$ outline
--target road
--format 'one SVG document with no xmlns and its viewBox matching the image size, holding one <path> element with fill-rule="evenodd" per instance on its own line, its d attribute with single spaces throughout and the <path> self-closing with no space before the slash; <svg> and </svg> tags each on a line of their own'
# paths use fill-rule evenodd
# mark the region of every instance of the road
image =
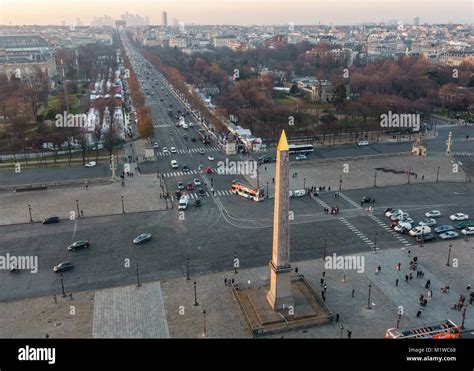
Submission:
<svg viewBox="0 0 474 371">
<path fill-rule="evenodd" d="M 135 264 L 139 266 L 140 280 L 147 281 L 185 276 L 185 259 L 190 258 L 190 272 L 192 276 L 212 272 L 231 270 L 235 251 L 243 268 L 266 265 L 271 257 L 273 200 L 256 203 L 234 195 L 218 197 L 206 197 L 204 207 L 187 209 L 183 220 L 176 210 L 104 217 L 87 218 L 74 221 L 64 221 L 57 225 L 26 224 L 0 227 L 0 255 L 39 256 L 39 272 L 34 274 L 26 271 L 15 274 L 0 270 L 1 285 L 0 300 L 7 300 L 58 293 L 61 289 L 59 276 L 52 271 L 53 266 L 62 261 L 71 261 L 76 268 L 63 274 L 67 291 L 89 290 L 133 283 L 136 279 Z M 373 250 L 375 243 L 378 248 L 416 248 L 412 237 L 396 234 L 387 227 L 388 222 L 382 213 L 387 206 L 403 208 L 417 221 L 421 220 L 425 212 L 432 208 L 440 209 L 444 216 L 437 223 L 454 224 L 447 219 L 448 214 L 462 212 L 474 215 L 473 184 L 446 184 L 412 185 L 345 192 L 337 201 L 341 211 L 338 216 L 325 214 L 321 203 L 334 204 L 333 193 L 322 193 L 319 201 L 309 197 L 290 200 L 295 219 L 290 222 L 291 258 L 293 262 L 322 257 L 326 239 L 326 254 L 339 253 L 356 253 Z M 359 199 L 365 195 L 369 195 L 377 199 L 374 216 L 358 206 Z M 68 244 L 79 239 L 88 239 L 91 243 L 90 249 L 73 252 L 67 250 Z M 140 246 L 132 245 L 132 239 L 145 231 L 153 234 L 152 240 Z"/>
</svg>

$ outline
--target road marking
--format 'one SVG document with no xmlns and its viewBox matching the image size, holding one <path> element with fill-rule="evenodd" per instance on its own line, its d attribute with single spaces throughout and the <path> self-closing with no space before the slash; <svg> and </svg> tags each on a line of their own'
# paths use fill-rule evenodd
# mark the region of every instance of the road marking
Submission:
<svg viewBox="0 0 474 371">
<path fill-rule="evenodd" d="M 373 242 L 366 236 L 361 232 L 351 223 L 344 218 L 338 218 L 338 220 L 348 227 L 351 231 L 352 231 L 363 241 L 368 245 L 371 246 L 375 246 L 375 243 Z"/>
</svg>

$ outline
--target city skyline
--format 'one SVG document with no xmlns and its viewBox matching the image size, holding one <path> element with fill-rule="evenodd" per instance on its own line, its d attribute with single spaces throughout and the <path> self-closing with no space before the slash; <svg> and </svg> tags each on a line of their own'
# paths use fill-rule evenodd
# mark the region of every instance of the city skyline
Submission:
<svg viewBox="0 0 474 371">
<path fill-rule="evenodd" d="M 397 19 L 411 25 L 415 17 L 419 17 L 421 23 L 472 23 L 473 7 L 470 1 L 459 1 L 451 3 L 430 2 L 423 0 L 397 2 L 382 0 L 365 1 L 349 0 L 338 2 L 301 0 L 294 2 L 278 0 L 259 0 L 255 2 L 243 1 L 204 1 L 182 0 L 173 2 L 167 1 L 141 1 L 131 5 L 123 0 L 102 0 L 98 2 L 84 1 L 80 2 L 76 0 L 66 3 L 56 0 L 3 0 L 0 10 L 0 25 L 59 25 L 65 22 L 72 22 L 79 18 L 87 26 L 97 16 L 108 15 L 117 20 L 126 12 L 143 16 L 148 16 L 152 25 L 160 25 L 163 10 L 172 17 L 184 22 L 204 25 L 213 24 L 244 25 L 282 25 L 292 22 L 296 25 L 332 24 L 337 25 L 365 23 L 386 23 Z M 410 3 L 409 8 L 401 5 Z M 38 14 L 42 15 L 39 20 Z"/>
</svg>

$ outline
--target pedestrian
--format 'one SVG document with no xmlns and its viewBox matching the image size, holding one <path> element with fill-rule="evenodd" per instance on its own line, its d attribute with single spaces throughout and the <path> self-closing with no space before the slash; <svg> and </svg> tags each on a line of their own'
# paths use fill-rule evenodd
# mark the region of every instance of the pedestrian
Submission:
<svg viewBox="0 0 474 371">
<path fill-rule="evenodd" d="M 396 287 L 398 287 L 399 279 L 397 278 L 395 282 Z"/>
<path fill-rule="evenodd" d="M 351 339 L 352 331 L 350 330 L 346 330 L 347 332 L 347 338 L 350 339 Z"/>
<path fill-rule="evenodd" d="M 355 289 L 352 289 L 352 296 L 351 294 L 352 298 L 354 298 L 355 293 Z"/>
<path fill-rule="evenodd" d="M 272 181 L 273 184 L 275 181 L 273 176 Z"/>
<path fill-rule="evenodd" d="M 53 298 L 56 305 L 57 303 L 57 297 L 55 293 L 53 296 Z"/>
<path fill-rule="evenodd" d="M 418 318 L 420 318 L 423 310 L 421 309 L 423 308 L 420 308 L 417 313 L 416 316 Z"/>
<path fill-rule="evenodd" d="M 224 280 L 225 286 L 227 286 L 227 278 L 226 276 Z"/>
<path fill-rule="evenodd" d="M 427 296 L 429 300 L 432 300 L 432 291 L 431 287 L 428 291 Z"/>
<path fill-rule="evenodd" d="M 399 272 L 401 268 L 401 263 L 399 262 L 396 266 L 396 268 Z"/>
<path fill-rule="evenodd" d="M 88 185 L 87 183 L 85 187 L 86 189 L 87 191 L 88 189 Z"/>
<path fill-rule="evenodd" d="M 422 175 L 422 180 L 424 180 L 424 175 Z"/>
<path fill-rule="evenodd" d="M 427 280 L 426 285 L 425 283 L 425 288 L 428 289 L 431 287 L 431 284 L 430 280 Z"/>
<path fill-rule="evenodd" d="M 409 277 L 410 281 L 411 281 L 413 277 L 412 273 L 409 273 Z"/>
<path fill-rule="evenodd" d="M 322 272 L 322 277 L 325 277 L 325 271 Z"/>
<path fill-rule="evenodd" d="M 331 187 L 329 185 L 328 190 L 329 193 L 331 191 Z"/>
<path fill-rule="evenodd" d="M 324 288 L 324 292 L 327 292 L 327 286 L 325 283 Z"/>
<path fill-rule="evenodd" d="M 337 193 L 335 193 L 334 196 L 334 198 L 337 198 Z"/>
<path fill-rule="evenodd" d="M 234 278 L 232 278 L 231 283 L 234 284 Z"/>
<path fill-rule="evenodd" d="M 324 278 L 321 278 L 320 281 L 320 286 L 323 286 L 324 282 Z"/>
<path fill-rule="evenodd" d="M 81 210 L 81 217 L 84 217 L 84 212 L 85 211 Z"/>
</svg>

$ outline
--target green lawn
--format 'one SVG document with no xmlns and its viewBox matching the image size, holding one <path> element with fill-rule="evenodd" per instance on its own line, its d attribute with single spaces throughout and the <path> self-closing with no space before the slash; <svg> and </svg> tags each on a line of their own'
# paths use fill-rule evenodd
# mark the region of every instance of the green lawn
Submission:
<svg viewBox="0 0 474 371">
<path fill-rule="evenodd" d="M 276 103 L 281 105 L 288 106 L 292 106 L 297 104 L 297 102 L 295 98 L 291 97 L 283 97 L 281 98 L 277 98 L 275 99 Z"/>
</svg>

